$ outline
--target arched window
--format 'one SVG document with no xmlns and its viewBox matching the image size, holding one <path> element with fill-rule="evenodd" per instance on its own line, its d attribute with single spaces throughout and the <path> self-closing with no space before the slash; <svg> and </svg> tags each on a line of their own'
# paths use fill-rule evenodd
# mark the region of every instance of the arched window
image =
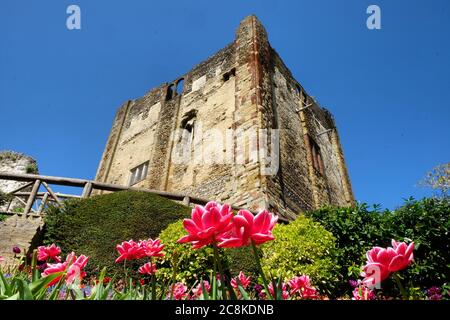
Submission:
<svg viewBox="0 0 450 320">
<path fill-rule="evenodd" d="M 195 110 L 191 110 L 183 116 L 181 123 L 182 135 L 181 133 L 180 139 L 179 139 L 183 146 L 187 147 L 191 146 L 194 139 L 194 137 L 195 131 L 194 133 L 197 111 Z"/>
<path fill-rule="evenodd" d="M 181 95 L 183 93 L 184 89 L 184 79 L 183 78 L 179 79 L 176 83 L 176 93 L 177 95 Z"/>
<path fill-rule="evenodd" d="M 166 101 L 171 100 L 173 98 L 174 94 L 174 85 L 172 84 L 168 86 L 166 96 Z"/>
</svg>

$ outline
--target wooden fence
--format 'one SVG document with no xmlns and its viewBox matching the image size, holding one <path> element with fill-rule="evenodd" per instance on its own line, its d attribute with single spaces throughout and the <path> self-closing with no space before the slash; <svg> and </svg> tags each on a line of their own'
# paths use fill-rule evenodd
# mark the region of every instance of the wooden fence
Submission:
<svg viewBox="0 0 450 320">
<path fill-rule="evenodd" d="M 51 202 L 57 205 L 61 205 L 64 200 L 72 198 L 89 198 L 93 190 L 108 191 L 113 192 L 127 190 L 140 191 L 155 194 L 171 200 L 184 202 L 182 203 L 187 206 L 196 204 L 203 205 L 210 201 L 205 199 L 182 194 L 156 190 L 111 184 L 90 180 L 77 179 L 61 177 L 46 176 L 30 174 L 23 174 L 0 172 L 0 180 L 7 180 L 21 182 L 26 183 L 8 193 L 12 198 L 1 213 L 10 215 L 21 214 L 25 217 L 41 217 L 45 212 L 45 207 Z M 82 188 L 81 196 L 77 195 L 64 194 L 56 192 L 49 185 L 77 187 Z M 23 212 L 15 212 L 10 210 L 14 199 L 22 203 L 24 207 Z M 42 185 L 44 188 L 45 192 L 39 192 Z M 235 210 L 239 210 L 239 207 L 231 206 Z M 31 191 L 24 191 L 24 189 L 31 189 Z"/>
</svg>

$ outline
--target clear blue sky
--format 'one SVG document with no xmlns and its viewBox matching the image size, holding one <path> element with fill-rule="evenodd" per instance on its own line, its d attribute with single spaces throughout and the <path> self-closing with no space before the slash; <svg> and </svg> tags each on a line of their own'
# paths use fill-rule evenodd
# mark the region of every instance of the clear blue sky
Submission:
<svg viewBox="0 0 450 320">
<path fill-rule="evenodd" d="M 2 0 L 0 4 L 0 149 L 13 149 L 37 158 L 41 174 L 85 178 L 94 178 L 116 109 L 127 99 L 139 97 L 153 87 L 176 78 L 233 40 L 235 30 L 241 19 L 250 14 L 256 14 L 267 29 L 272 46 L 276 49 L 299 82 L 324 106 L 331 110 L 336 118 L 356 199 L 370 203 L 381 203 L 384 207 L 393 208 L 401 204 L 402 198 L 413 196 L 420 198 L 431 193 L 415 185 L 433 166 L 450 160 L 450 0 L 419 1 L 381 0 L 309 1 L 124 1 L 62 0 L 36 1 Z M 371 4 L 380 5 L 382 13 L 382 29 L 373 31 L 366 29 L 366 8 Z M 74 3 L 81 7 L 82 29 L 70 31 L 66 28 L 66 7 Z"/>
</svg>

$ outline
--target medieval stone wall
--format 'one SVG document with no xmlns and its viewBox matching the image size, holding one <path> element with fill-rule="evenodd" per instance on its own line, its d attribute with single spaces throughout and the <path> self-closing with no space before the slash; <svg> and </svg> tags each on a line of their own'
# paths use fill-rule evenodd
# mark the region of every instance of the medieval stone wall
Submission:
<svg viewBox="0 0 450 320">
<path fill-rule="evenodd" d="M 253 209 L 268 208 L 290 220 L 302 211 L 313 209 L 325 204 L 346 205 L 353 201 L 351 187 L 334 121 L 330 113 L 322 108 L 311 98 L 294 78 L 277 53 L 271 48 L 266 31 L 256 17 L 250 16 L 243 20 L 237 30 L 235 40 L 226 47 L 182 76 L 151 91 L 139 99 L 126 102 L 117 112 L 96 177 L 100 181 L 125 185 L 129 184 L 132 169 L 148 161 L 148 175 L 135 186 L 154 189 L 178 192 L 209 199 L 224 201 Z M 278 146 L 264 143 L 264 133 L 268 142 L 279 133 L 279 165 L 273 174 L 268 174 L 266 169 L 268 156 L 273 156 Z M 321 157 L 319 170 L 317 166 L 317 152 L 320 148 Z"/>
</svg>

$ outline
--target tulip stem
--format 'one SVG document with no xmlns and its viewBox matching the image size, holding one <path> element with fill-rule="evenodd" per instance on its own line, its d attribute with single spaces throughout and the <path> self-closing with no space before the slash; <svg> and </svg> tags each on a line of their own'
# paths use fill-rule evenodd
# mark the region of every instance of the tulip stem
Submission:
<svg viewBox="0 0 450 320">
<path fill-rule="evenodd" d="M 226 299 L 225 282 L 223 270 L 220 260 L 220 258 L 218 248 L 216 243 L 213 244 L 214 252 L 214 257 L 217 262 L 217 265 L 219 269 L 219 274 L 221 283 L 222 297 L 223 300 L 227 300 Z M 215 274 L 214 276 L 216 276 Z"/>
<path fill-rule="evenodd" d="M 265 276 L 264 272 L 262 268 L 258 252 L 255 244 L 253 240 L 251 241 L 254 254 L 257 264 L 260 274 L 262 278 L 264 287 L 268 297 L 270 298 L 268 299 L 272 299 L 272 297 L 268 289 L 267 280 Z"/>
<path fill-rule="evenodd" d="M 393 275 L 397 285 L 399 289 L 404 300 L 408 300 L 408 296 L 406 291 L 402 284 L 399 276 L 397 272 L 396 271 Z"/>
</svg>

